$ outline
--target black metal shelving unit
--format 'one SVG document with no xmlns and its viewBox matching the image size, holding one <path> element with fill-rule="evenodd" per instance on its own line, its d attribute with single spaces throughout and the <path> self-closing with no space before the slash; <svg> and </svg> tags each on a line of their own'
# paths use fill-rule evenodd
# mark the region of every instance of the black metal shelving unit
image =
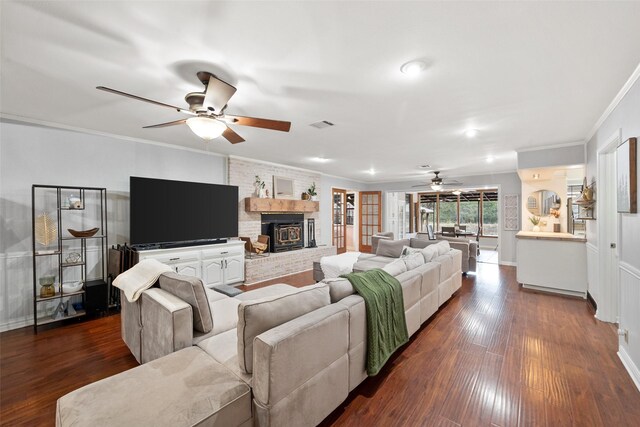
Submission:
<svg viewBox="0 0 640 427">
<path fill-rule="evenodd" d="M 83 309 L 86 303 L 84 286 L 80 291 L 65 293 L 63 289 L 65 270 L 71 268 L 80 268 L 80 274 L 83 284 L 87 279 L 87 240 L 99 239 L 100 257 L 96 270 L 100 272 L 100 277 L 92 278 L 106 280 L 107 246 L 107 195 L 106 188 L 68 186 L 32 185 L 32 228 L 33 272 L 33 304 L 34 330 L 36 334 L 39 326 L 86 315 L 85 309 L 77 310 L 75 314 L 66 315 L 59 318 L 52 318 L 50 313 L 39 316 L 38 304 L 49 302 L 57 300 L 61 303 L 65 297 L 82 296 Z M 56 216 L 57 218 L 57 244 L 55 250 L 38 251 L 36 237 L 36 216 L 41 210 L 36 208 L 36 199 L 41 191 L 46 199 L 45 191 L 51 193 L 55 192 Z M 87 211 L 87 195 L 92 193 L 99 213 L 99 218 L 92 218 L 99 221 L 99 235 L 88 237 L 63 236 L 65 211 Z M 43 259 L 49 257 L 57 257 L 57 269 L 59 281 L 59 288 L 53 296 L 41 297 L 39 291 L 38 265 Z M 80 261 L 67 262 L 64 256 L 67 249 L 63 246 L 68 242 L 80 242 Z M 78 192 L 80 200 L 80 207 L 63 206 L 63 192 Z M 42 211 L 51 210 L 49 206 L 44 206 Z"/>
</svg>

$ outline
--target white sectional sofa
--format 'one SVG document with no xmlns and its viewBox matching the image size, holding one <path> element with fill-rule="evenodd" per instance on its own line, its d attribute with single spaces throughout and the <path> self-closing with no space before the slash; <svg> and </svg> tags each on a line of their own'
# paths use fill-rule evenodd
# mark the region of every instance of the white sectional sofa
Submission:
<svg viewBox="0 0 640 427">
<path fill-rule="evenodd" d="M 302 288 L 279 285 L 245 293 L 235 298 L 212 294 L 198 280 L 170 274 L 160 281 L 161 288 L 148 289 L 137 302 L 122 308 L 123 338 L 143 365 L 72 392 L 59 399 L 56 422 L 58 426 L 94 424 L 99 425 L 132 425 L 138 423 L 141 413 L 129 409 L 138 405 L 143 414 L 156 413 L 149 425 L 212 425 L 301 426 L 318 424 L 347 398 L 349 393 L 366 378 L 366 310 L 364 301 L 346 279 L 333 279 Z M 408 333 L 413 335 L 461 285 L 460 252 L 441 242 L 406 258 L 384 259 L 384 255 L 370 256 L 355 265 L 360 270 L 382 267 L 401 282 Z M 176 400 L 170 404 L 182 414 L 166 414 L 167 376 L 175 375 L 182 361 L 185 365 L 182 384 L 175 387 L 188 390 L 191 383 L 195 393 L 170 393 Z M 106 401 L 110 388 L 122 391 Z M 221 385 L 211 387 L 211 371 Z M 157 400 L 149 399 L 144 390 L 160 396 Z M 399 244 L 394 244 L 389 250 L 396 251 Z"/>
</svg>

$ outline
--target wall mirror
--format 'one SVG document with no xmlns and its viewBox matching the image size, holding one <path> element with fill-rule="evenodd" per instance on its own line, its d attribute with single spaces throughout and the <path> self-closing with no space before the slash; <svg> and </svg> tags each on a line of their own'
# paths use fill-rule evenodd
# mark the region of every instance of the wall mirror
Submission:
<svg viewBox="0 0 640 427">
<path fill-rule="evenodd" d="M 549 190 L 539 190 L 530 194 L 527 199 L 527 210 L 533 215 L 540 217 L 559 214 L 561 206 L 561 200 L 557 193 Z"/>
</svg>

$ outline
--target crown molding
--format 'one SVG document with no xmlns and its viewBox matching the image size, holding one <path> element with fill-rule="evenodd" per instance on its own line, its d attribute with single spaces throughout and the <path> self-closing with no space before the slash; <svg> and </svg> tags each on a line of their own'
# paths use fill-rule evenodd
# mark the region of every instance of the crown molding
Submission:
<svg viewBox="0 0 640 427">
<path fill-rule="evenodd" d="M 8 120 L 28 124 L 36 125 L 50 128 L 70 131 L 88 134 L 98 136 L 151 145 L 202 154 L 227 158 L 226 154 L 177 145 L 150 140 L 111 133 L 55 123 L 37 119 L 9 114 L 0 112 L 0 120 Z"/>
<path fill-rule="evenodd" d="M 640 63 L 638 65 L 629 78 L 600 117 L 591 130 L 585 137 L 585 142 L 589 142 L 604 122 L 610 115 L 615 109 L 622 100 L 637 81 L 640 77 Z"/>
</svg>

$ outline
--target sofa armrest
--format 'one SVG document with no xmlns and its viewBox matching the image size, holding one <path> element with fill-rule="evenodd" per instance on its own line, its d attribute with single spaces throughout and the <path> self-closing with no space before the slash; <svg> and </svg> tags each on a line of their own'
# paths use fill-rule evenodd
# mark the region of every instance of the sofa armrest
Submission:
<svg viewBox="0 0 640 427">
<path fill-rule="evenodd" d="M 193 341 L 193 317 L 191 305 L 177 297 L 159 288 L 153 288 L 146 291 L 141 295 L 140 306 L 142 323 L 141 352 L 141 362 L 145 363 L 156 359 L 192 345 Z"/>
<path fill-rule="evenodd" d="M 470 253 L 470 244 L 467 242 L 459 242 L 449 241 L 449 246 L 454 249 L 461 250 L 463 259 L 465 259 L 469 257 Z"/>
<path fill-rule="evenodd" d="M 139 363 L 141 363 L 141 342 L 142 322 L 140 310 L 140 301 L 129 302 L 126 297 L 123 291 L 120 291 L 121 311 L 121 337 Z"/>
<path fill-rule="evenodd" d="M 319 423 L 347 397 L 349 390 L 349 372 L 348 355 L 349 333 L 349 313 L 345 305 L 331 304 L 318 309 L 271 329 L 257 336 L 254 341 L 253 364 L 254 415 L 261 426 L 293 425 L 315 425 Z"/>
</svg>

